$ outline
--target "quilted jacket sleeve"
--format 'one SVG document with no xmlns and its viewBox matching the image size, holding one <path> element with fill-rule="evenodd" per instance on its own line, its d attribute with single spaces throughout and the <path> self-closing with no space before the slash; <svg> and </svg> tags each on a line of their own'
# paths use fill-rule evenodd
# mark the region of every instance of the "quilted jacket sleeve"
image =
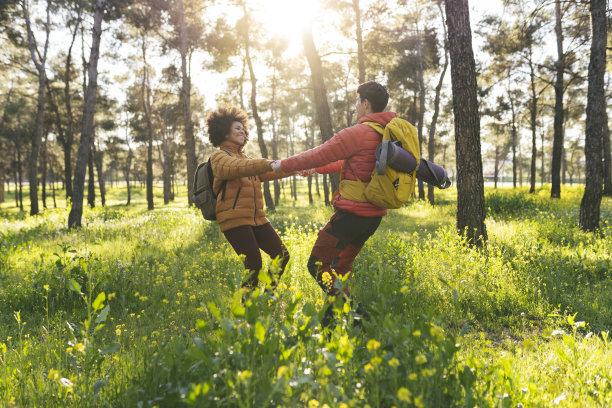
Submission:
<svg viewBox="0 0 612 408">
<path fill-rule="evenodd" d="M 339 132 L 329 140 L 323 144 L 300 154 L 288 158 L 281 161 L 281 167 L 283 171 L 290 172 L 320 167 L 352 156 L 360 150 L 360 139 L 356 130 L 358 126 L 368 126 L 366 125 L 355 125 Z"/>
<path fill-rule="evenodd" d="M 251 159 L 243 157 L 230 156 L 220 150 L 211 156 L 211 162 L 213 173 L 216 179 L 227 180 L 236 179 L 242 177 L 254 176 L 268 172 L 272 170 L 270 164 L 272 160 L 264 159 Z"/>
<path fill-rule="evenodd" d="M 344 160 L 339 160 L 339 161 L 328 164 L 324 166 L 319 167 L 315 169 L 317 173 L 322 174 L 326 174 L 339 173 L 341 170 Z"/>
<path fill-rule="evenodd" d="M 261 175 L 259 177 L 262 182 L 265 181 L 269 181 L 289 177 L 297 173 L 293 172 L 285 172 L 279 173 L 272 171 L 273 172 L 268 172 Z"/>
</svg>

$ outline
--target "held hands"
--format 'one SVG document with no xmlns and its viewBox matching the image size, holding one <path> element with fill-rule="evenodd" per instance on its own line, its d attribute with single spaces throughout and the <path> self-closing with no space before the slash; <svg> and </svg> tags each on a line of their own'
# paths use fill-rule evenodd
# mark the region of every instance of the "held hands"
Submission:
<svg viewBox="0 0 612 408">
<path fill-rule="evenodd" d="M 281 161 L 279 160 L 275 160 L 270 163 L 271 167 L 273 171 L 278 173 L 282 173 L 281 165 Z"/>
<path fill-rule="evenodd" d="M 306 170 L 302 170 L 297 173 L 302 177 L 306 178 L 310 176 L 315 173 L 316 173 L 315 169 L 308 169 Z"/>
</svg>

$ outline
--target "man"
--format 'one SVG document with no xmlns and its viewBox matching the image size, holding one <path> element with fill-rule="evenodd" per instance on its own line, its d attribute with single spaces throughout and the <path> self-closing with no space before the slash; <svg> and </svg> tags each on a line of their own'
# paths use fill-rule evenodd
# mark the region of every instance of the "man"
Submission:
<svg viewBox="0 0 612 408">
<path fill-rule="evenodd" d="M 347 282 L 354 260 L 369 237 L 374 234 L 387 210 L 366 201 L 360 202 L 347 198 L 347 185 L 365 184 L 370 181 L 376 162 L 375 152 L 382 139 L 381 135 L 365 122 L 376 122 L 384 127 L 397 115 L 392 112 L 383 112 L 388 102 L 389 96 L 385 87 L 378 83 L 372 81 L 360 85 L 357 90 L 357 97 L 355 106 L 358 124 L 342 130 L 324 144 L 305 152 L 280 161 L 272 162 L 272 168 L 276 171 L 291 172 L 312 169 L 321 174 L 341 172 L 341 184 L 339 193 L 333 197 L 332 202 L 335 212 L 327 224 L 320 230 L 308 263 L 308 270 L 327 295 L 334 297 L 344 294 L 350 299 Z M 356 309 L 355 324 L 360 324 L 360 317 L 370 319 L 368 314 L 360 303 Z M 330 324 L 333 316 L 332 306 L 330 304 L 321 323 L 324 328 Z M 344 278 L 337 282 L 336 277 Z"/>
</svg>

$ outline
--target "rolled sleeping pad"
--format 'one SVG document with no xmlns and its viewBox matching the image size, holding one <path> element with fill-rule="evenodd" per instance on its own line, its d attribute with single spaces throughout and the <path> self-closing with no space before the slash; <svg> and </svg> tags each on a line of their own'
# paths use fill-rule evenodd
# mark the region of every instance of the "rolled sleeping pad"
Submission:
<svg viewBox="0 0 612 408">
<path fill-rule="evenodd" d="M 416 178 L 441 189 L 450 188 L 451 182 L 445 169 L 428 160 L 421 158 L 418 165 L 414 156 L 409 152 L 401 147 L 401 141 L 384 141 L 377 147 L 376 154 L 377 159 L 376 164 L 376 170 L 379 175 L 384 174 L 387 165 L 393 169 L 400 172 L 409 173 L 417 170 Z"/>
</svg>

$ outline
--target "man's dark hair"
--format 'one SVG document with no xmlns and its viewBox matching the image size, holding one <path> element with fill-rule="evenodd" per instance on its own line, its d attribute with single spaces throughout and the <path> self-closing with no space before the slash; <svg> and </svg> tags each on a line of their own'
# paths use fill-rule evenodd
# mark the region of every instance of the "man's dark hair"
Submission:
<svg viewBox="0 0 612 408">
<path fill-rule="evenodd" d="M 209 140 L 213 146 L 217 147 L 225 140 L 231 129 L 232 122 L 239 122 L 244 126 L 247 140 L 248 142 L 248 116 L 243 110 L 236 106 L 223 106 L 214 111 L 210 112 L 206 120 Z"/>
<path fill-rule="evenodd" d="M 389 98 L 389 94 L 384 86 L 374 81 L 370 81 L 362 84 L 358 87 L 357 91 L 362 101 L 366 99 L 370 102 L 373 112 L 382 112 L 387 105 Z"/>
</svg>

